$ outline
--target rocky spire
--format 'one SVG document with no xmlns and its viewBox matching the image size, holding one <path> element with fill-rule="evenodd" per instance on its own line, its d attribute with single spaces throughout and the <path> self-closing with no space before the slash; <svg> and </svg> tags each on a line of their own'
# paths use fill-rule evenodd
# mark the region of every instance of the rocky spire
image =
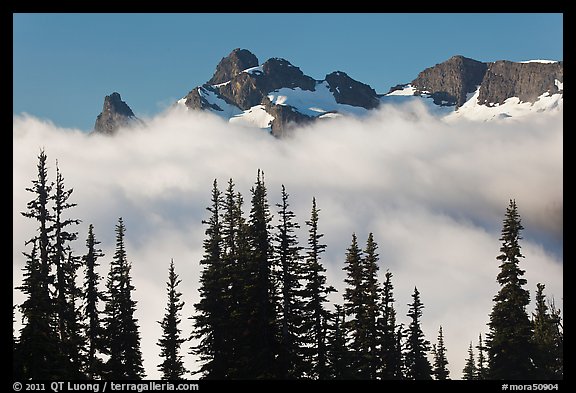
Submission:
<svg viewBox="0 0 576 393">
<path fill-rule="evenodd" d="M 213 76 L 207 83 L 211 85 L 223 83 L 230 81 L 231 79 L 242 71 L 246 69 L 258 66 L 259 64 L 257 57 L 249 51 L 245 49 L 235 48 L 228 56 L 223 58 L 219 63 Z"/>
<path fill-rule="evenodd" d="M 94 133 L 113 134 L 121 127 L 129 126 L 141 122 L 135 115 L 131 109 L 121 98 L 120 93 L 114 92 L 110 95 L 105 97 L 102 112 L 97 117 L 94 128 Z"/>
</svg>

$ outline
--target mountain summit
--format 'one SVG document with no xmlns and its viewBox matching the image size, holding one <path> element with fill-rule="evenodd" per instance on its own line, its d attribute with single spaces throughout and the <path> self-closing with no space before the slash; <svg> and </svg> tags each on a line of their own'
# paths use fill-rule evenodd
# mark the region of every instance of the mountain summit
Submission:
<svg viewBox="0 0 576 393">
<path fill-rule="evenodd" d="M 114 91 L 113 93 L 105 97 L 102 112 L 97 117 L 94 128 L 95 133 L 109 134 L 114 134 L 119 128 L 133 125 L 142 122 L 135 115 L 132 110 L 121 98 L 120 94 Z"/>
<path fill-rule="evenodd" d="M 418 100 L 423 102 L 436 114 L 449 117 L 467 117 L 480 120 L 517 116 L 532 112 L 548 111 L 561 106 L 563 94 L 563 62 L 537 60 L 525 62 L 498 61 L 494 62 L 482 62 L 459 55 L 421 71 L 411 83 L 397 85 L 385 94 L 378 94 L 371 86 L 355 80 L 342 71 L 336 71 L 328 74 L 321 80 L 314 79 L 284 58 L 271 58 L 260 65 L 256 56 L 248 50 L 237 48 L 220 61 L 212 78 L 206 83 L 191 90 L 178 104 L 192 110 L 208 110 L 232 122 L 241 123 L 270 130 L 273 135 L 282 136 L 292 125 L 306 123 L 314 120 L 349 115 L 362 115 L 382 105 L 399 103 L 409 100 Z"/>
<path fill-rule="evenodd" d="M 379 96 L 371 87 L 353 79 L 343 72 L 337 71 L 327 75 L 324 80 L 316 80 L 302 72 L 299 68 L 283 58 L 270 58 L 260 65 L 257 57 L 248 50 L 237 48 L 220 61 L 212 78 L 206 83 L 193 89 L 182 99 L 177 102 L 193 110 L 209 110 L 231 121 L 269 129 L 274 135 L 281 136 L 292 124 L 301 124 L 320 118 L 336 116 L 340 114 L 362 114 L 379 105 Z"/>
</svg>

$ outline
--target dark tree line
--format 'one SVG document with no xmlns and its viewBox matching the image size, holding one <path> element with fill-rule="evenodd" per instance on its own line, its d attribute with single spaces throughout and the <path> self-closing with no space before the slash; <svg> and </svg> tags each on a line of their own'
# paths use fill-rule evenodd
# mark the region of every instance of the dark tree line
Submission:
<svg viewBox="0 0 576 393">
<path fill-rule="evenodd" d="M 444 332 L 440 325 L 436 343 L 427 340 L 421 327 L 424 307 L 420 293 L 415 286 L 407 314 L 409 325 L 398 323 L 391 272 L 386 270 L 383 283 L 379 281 L 380 259 L 374 234 L 370 232 L 362 249 L 354 232 L 343 259 L 345 278 L 341 304 L 330 305 L 329 296 L 337 290 L 328 284 L 322 258 L 325 249 L 317 200 L 312 198 L 310 217 L 305 221 L 308 240 L 301 246 L 296 231 L 300 227 L 290 206 L 288 193 L 283 185 L 280 202 L 271 213 L 263 172 L 258 171 L 248 208 L 231 178 L 224 192 L 213 182 L 210 205 L 207 209 L 198 301 L 195 306 L 190 335 L 183 335 L 181 321 L 184 302 L 177 287 L 181 282 L 172 260 L 168 269 L 167 304 L 161 321 L 162 335 L 157 342 L 162 360 L 157 366 L 164 380 L 184 379 L 189 371 L 184 366 L 182 345 L 192 338 L 196 343 L 189 352 L 199 358 L 199 369 L 191 375 L 207 379 L 383 379 L 444 380 L 450 378 Z M 37 223 L 36 234 L 28 240 L 22 285 L 17 287 L 27 297 L 21 305 L 22 327 L 17 338 L 13 335 L 13 376 L 19 379 L 141 379 L 145 377 L 140 346 L 140 336 L 129 261 L 124 241 L 126 228 L 121 217 L 115 227 L 116 245 L 103 290 L 98 266 L 105 255 L 99 249 L 93 226 L 89 225 L 85 253 L 77 256 L 70 245 L 78 238 L 74 228 L 82 221 L 69 217 L 75 204 L 69 201 L 73 190 L 67 189 L 57 163 L 55 183 L 49 180 L 46 154 L 42 151 L 38 157 L 37 177 L 27 189 L 33 196 L 22 215 Z M 531 299 L 519 263 L 522 257 L 520 244 L 522 225 L 515 201 L 511 200 L 504 219 L 499 260 L 501 264 L 497 280 L 501 287 L 495 297 L 485 341 L 480 333 L 477 346 L 470 345 L 462 379 L 558 379 L 563 377 L 563 330 L 560 312 L 544 293 L 545 285 L 537 283 L 536 309 L 530 318 L 526 311 Z M 84 274 L 82 287 L 76 284 L 80 273 Z"/>
</svg>

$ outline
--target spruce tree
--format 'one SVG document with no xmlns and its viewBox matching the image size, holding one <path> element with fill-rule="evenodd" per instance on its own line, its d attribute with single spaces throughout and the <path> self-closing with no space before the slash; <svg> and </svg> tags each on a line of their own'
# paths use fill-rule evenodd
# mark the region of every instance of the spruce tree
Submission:
<svg viewBox="0 0 576 393">
<path fill-rule="evenodd" d="M 490 379 L 505 379 L 509 380 L 522 379 L 529 379 L 535 377 L 532 362 L 531 324 L 525 308 L 530 302 L 529 292 L 522 287 L 526 284 L 526 279 L 522 278 L 525 271 L 519 268 L 519 259 L 524 257 L 521 253 L 521 248 L 519 242 L 522 238 L 520 233 L 523 228 L 515 201 L 510 200 L 503 223 L 502 235 L 500 239 L 502 243 L 500 250 L 501 254 L 497 258 L 500 262 L 500 273 L 496 276 L 501 288 L 493 298 L 494 304 L 488 324 L 490 328 L 487 339 L 487 343 L 489 359 Z"/>
<path fill-rule="evenodd" d="M 278 357 L 279 369 L 279 378 L 284 379 L 300 378 L 304 371 L 304 364 L 301 341 L 303 320 L 303 311 L 302 290 L 300 281 L 302 277 L 302 259 L 299 252 L 303 249 L 299 246 L 295 230 L 299 228 L 298 223 L 294 222 L 295 214 L 289 209 L 288 194 L 282 184 L 282 202 L 277 205 L 280 222 L 276 227 L 275 242 L 276 266 L 278 270 L 278 281 L 281 300 L 279 313 L 280 329 L 280 349 Z"/>
<path fill-rule="evenodd" d="M 248 370 L 248 377 L 255 379 L 267 379 L 276 378 L 278 373 L 276 359 L 278 351 L 278 329 L 276 312 L 277 308 L 277 296 L 273 279 L 273 249 L 270 223 L 272 219 L 267 199 L 267 192 L 264 180 L 264 175 L 259 169 L 256 182 L 251 191 L 251 209 L 248 223 L 250 247 L 250 258 L 248 268 L 252 278 L 248 285 L 249 291 L 247 301 L 252 307 L 252 313 L 249 321 L 248 342 L 253 351 L 252 355 L 251 370 Z"/>
<path fill-rule="evenodd" d="M 436 380 L 445 380 L 449 379 L 448 361 L 446 357 L 446 351 L 443 334 L 442 325 L 439 329 L 437 345 L 434 346 L 434 353 L 433 374 Z"/>
<path fill-rule="evenodd" d="M 536 294 L 536 309 L 532 319 L 533 331 L 534 358 L 535 376 L 538 379 L 562 379 L 563 376 L 562 351 L 563 338 L 559 328 L 560 324 L 559 314 L 550 311 L 546 301 L 546 296 L 544 293 L 545 285 L 538 282 Z"/>
<path fill-rule="evenodd" d="M 345 314 L 341 305 L 335 305 L 332 322 L 329 326 L 329 332 L 327 335 L 327 358 L 328 378 L 337 380 L 348 379 L 350 374 L 349 366 L 348 353 L 346 345 Z"/>
<path fill-rule="evenodd" d="M 131 265 L 128 261 L 124 242 L 125 228 L 122 217 L 120 217 L 116 226 L 116 247 L 114 257 L 111 263 L 106 285 L 107 289 L 105 310 L 106 350 L 108 357 L 105 375 L 106 379 L 123 380 L 137 380 L 145 377 L 144 369 L 142 363 L 142 354 L 140 348 L 140 335 L 137 320 L 134 316 L 136 308 L 136 301 L 132 300 L 132 291 L 135 289 L 131 282 Z"/>
<path fill-rule="evenodd" d="M 65 218 L 64 213 L 69 209 L 77 205 L 68 201 L 73 189 L 66 189 L 64 185 L 64 179 L 56 162 L 56 179 L 54 195 L 50 198 L 54 201 L 52 221 L 53 243 L 52 247 L 51 260 L 56 272 L 55 288 L 56 290 L 55 309 L 57 320 L 60 354 L 63 361 L 64 377 L 68 379 L 78 379 L 83 377 L 82 369 L 85 361 L 82 356 L 84 351 L 84 337 L 80 333 L 81 317 L 79 306 L 75 304 L 77 299 L 81 299 L 81 290 L 76 284 L 77 270 L 80 264 L 79 258 L 71 255 L 70 243 L 77 239 L 77 233 L 70 231 L 68 227 L 79 224 L 81 220 Z"/>
<path fill-rule="evenodd" d="M 305 377 L 316 379 L 329 379 L 329 373 L 327 361 L 327 348 L 324 325 L 324 321 L 331 319 L 331 313 L 325 308 L 324 303 L 328 302 L 327 296 L 336 289 L 326 284 L 325 269 L 321 262 L 321 254 L 325 251 L 326 245 L 321 243 L 321 238 L 325 235 L 319 232 L 318 224 L 320 211 L 317 207 L 315 198 L 313 198 L 310 220 L 306 221 L 309 235 L 306 249 L 306 256 L 303 268 L 303 281 L 304 285 L 303 298 L 304 303 L 303 316 L 303 344 L 305 348 L 305 359 L 307 372 Z"/>
<path fill-rule="evenodd" d="M 427 353 L 430 349 L 430 342 L 425 339 L 423 331 L 421 330 L 420 321 L 422 314 L 423 305 L 420 299 L 420 294 L 415 286 L 413 296 L 413 301 L 409 306 L 409 310 L 407 315 L 412 320 L 405 332 L 406 336 L 406 346 L 404 358 L 406 370 L 405 377 L 412 380 L 428 380 L 432 379 L 432 369 L 429 361 L 427 357 Z"/>
<path fill-rule="evenodd" d="M 85 370 L 86 374 L 89 379 L 93 379 L 102 376 L 103 364 L 102 360 L 99 355 L 104 354 L 104 331 L 100 319 L 99 302 L 105 302 L 105 295 L 99 288 L 101 278 L 96 269 L 99 266 L 98 259 L 104 256 L 103 251 L 96 246 L 101 243 L 95 239 L 93 224 L 89 224 L 88 233 L 86 242 L 87 252 L 83 257 L 85 268 L 84 293 L 84 308 L 85 332 L 87 352 Z"/>
<path fill-rule="evenodd" d="M 23 253 L 27 259 L 24 269 L 24 277 L 22 285 L 16 288 L 22 291 L 27 299 L 19 306 L 22 314 L 22 327 L 20 332 L 19 347 L 21 366 L 21 375 L 26 379 L 57 379 L 65 375 L 62 363 L 62 359 L 59 355 L 59 339 L 54 317 L 55 307 L 51 294 L 51 290 L 54 279 L 51 269 L 50 253 L 53 236 L 53 228 L 50 224 L 53 220 L 49 202 L 54 184 L 48 180 L 48 172 L 46 163 L 47 157 L 43 149 L 38 156 L 37 173 L 37 179 L 32 181 L 32 186 L 25 190 L 34 194 L 34 199 L 27 203 L 27 211 L 20 213 L 25 217 L 35 220 L 38 224 L 36 235 L 25 243 L 33 245 L 31 253 Z"/>
<path fill-rule="evenodd" d="M 347 286 L 343 295 L 345 312 L 348 319 L 346 323 L 346 329 L 349 336 L 347 342 L 350 353 L 350 367 L 354 374 L 352 377 L 356 379 L 369 379 L 367 367 L 363 358 L 367 351 L 365 347 L 366 342 L 365 319 L 365 297 L 366 295 L 363 284 L 363 280 L 364 276 L 361 251 L 358 245 L 356 234 L 353 232 L 351 244 L 346 252 L 344 271 L 348 274 L 344 280 Z"/>
<path fill-rule="evenodd" d="M 204 254 L 200 264 L 203 268 L 200 278 L 200 300 L 195 306 L 196 314 L 193 318 L 194 326 L 192 337 L 199 340 L 199 344 L 192 349 L 192 354 L 198 355 L 202 364 L 199 371 L 205 379 L 227 379 L 228 360 L 226 352 L 227 345 L 225 339 L 227 326 L 225 325 L 226 321 L 227 311 L 225 304 L 226 288 L 224 265 L 222 258 L 222 225 L 220 221 L 220 211 L 222 199 L 216 180 L 214 180 L 211 201 L 211 206 L 206 208 L 210 215 L 209 219 L 201 222 L 207 226 L 205 231 L 206 237 L 203 243 Z"/>
<path fill-rule="evenodd" d="M 163 320 L 159 322 L 162 328 L 163 334 L 157 343 L 161 349 L 160 356 L 165 359 L 158 367 L 162 374 L 161 379 L 166 380 L 178 380 L 183 379 L 183 375 L 187 372 L 180 354 L 181 344 L 187 340 L 181 338 L 181 330 L 179 327 L 180 321 L 180 313 L 185 303 L 180 299 L 182 295 L 176 288 L 181 281 L 175 271 L 173 258 L 170 263 L 167 287 L 168 301 L 165 314 Z"/>
<path fill-rule="evenodd" d="M 486 356 L 485 357 L 486 348 L 483 344 L 482 336 L 483 335 L 479 334 L 479 342 L 476 348 L 478 351 L 478 358 L 476 374 L 476 380 L 484 380 L 488 379 L 489 371 Z"/>
<path fill-rule="evenodd" d="M 397 334 L 396 317 L 396 312 L 394 308 L 393 285 L 391 281 L 393 274 L 388 270 L 385 275 L 385 279 L 382 291 L 382 299 L 381 303 L 382 311 L 378 324 L 379 330 L 380 354 L 380 378 L 385 380 L 392 379 L 402 379 L 402 354 L 401 337 L 401 330 Z"/>
<path fill-rule="evenodd" d="M 463 379 L 466 380 L 475 380 L 477 375 L 477 370 L 475 362 L 473 348 L 472 343 L 471 341 L 469 346 L 468 353 L 468 357 L 466 361 L 465 367 L 463 369 Z"/>
<path fill-rule="evenodd" d="M 380 301 L 381 289 L 378 282 L 378 266 L 379 256 L 376 251 L 378 247 L 373 237 L 373 233 L 369 233 L 362 263 L 363 267 L 364 308 L 364 314 L 363 329 L 364 333 L 363 356 L 363 361 L 364 365 L 362 368 L 366 370 L 365 374 L 368 379 L 376 379 L 377 371 L 379 367 L 378 338 L 379 334 L 378 329 L 378 322 L 380 315 Z"/>
</svg>

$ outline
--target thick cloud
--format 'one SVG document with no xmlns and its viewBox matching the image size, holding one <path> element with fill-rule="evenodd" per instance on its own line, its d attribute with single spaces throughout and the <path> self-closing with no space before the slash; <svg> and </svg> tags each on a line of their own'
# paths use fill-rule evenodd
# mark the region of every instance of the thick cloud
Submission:
<svg viewBox="0 0 576 393">
<path fill-rule="evenodd" d="M 443 328 L 452 378 L 461 378 L 469 342 L 489 330 L 486 325 L 496 291 L 501 224 L 509 199 L 516 199 L 525 229 L 521 248 L 526 258 L 522 261 L 532 298 L 538 281 L 546 284 L 546 292 L 561 307 L 563 264 L 562 114 L 533 116 L 524 120 L 509 119 L 500 123 L 444 122 L 429 115 L 422 106 L 387 107 L 368 117 L 327 120 L 299 130 L 289 140 L 276 140 L 263 131 L 231 125 L 212 115 L 171 110 L 147 121 L 147 127 L 123 131 L 113 137 L 83 134 L 24 114 L 13 117 L 13 284 L 21 284 L 24 241 L 34 235 L 35 224 L 21 215 L 32 195 L 24 190 L 36 176 L 37 155 L 43 147 L 48 155 L 51 179 L 55 176 L 56 159 L 68 187 L 74 188 L 71 200 L 79 205 L 68 213 L 82 221 L 74 251 L 83 255 L 88 224 L 92 223 L 106 255 L 102 260 L 101 275 L 105 277 L 114 249 L 114 226 L 121 215 L 126 225 L 126 247 L 133 274 L 146 372 L 149 378 L 158 378 L 159 349 L 156 343 L 161 334 L 158 322 L 162 318 L 166 300 L 165 287 L 170 259 L 174 259 L 185 302 L 182 327 L 187 336 L 191 330 L 190 316 L 198 296 L 199 263 L 205 231 L 200 221 L 206 216 L 213 179 L 217 179 L 222 190 L 232 177 L 249 210 L 250 191 L 258 169 L 264 170 L 271 210 L 280 200 L 281 184 L 285 185 L 301 227 L 300 240 L 304 246 L 313 195 L 321 209 L 319 225 L 328 248 L 324 259 L 330 283 L 341 290 L 331 297 L 334 302 L 342 303 L 344 253 L 355 231 L 363 247 L 370 231 L 379 245 L 381 279 L 388 268 L 392 273 L 399 322 L 408 323 L 406 314 L 414 286 L 418 286 L 424 306 L 423 329 L 428 340 L 435 342 L 440 324 Z M 191 355 L 184 355 L 189 369 L 198 368 Z M 14 291 L 14 303 L 22 302 L 22 293 Z"/>
</svg>

